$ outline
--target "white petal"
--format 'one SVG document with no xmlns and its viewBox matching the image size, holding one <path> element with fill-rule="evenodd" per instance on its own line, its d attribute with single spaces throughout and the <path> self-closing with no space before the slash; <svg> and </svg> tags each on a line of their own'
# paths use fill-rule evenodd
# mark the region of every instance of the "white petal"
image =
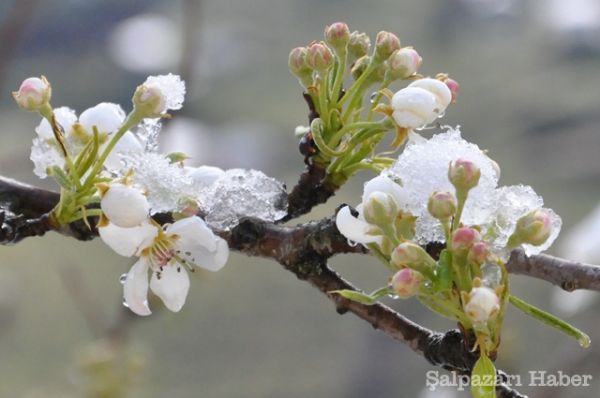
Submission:
<svg viewBox="0 0 600 398">
<path fill-rule="evenodd" d="M 112 183 L 102 198 L 100 204 L 102 211 L 109 220 L 116 225 L 125 228 L 131 228 L 140 224 L 149 217 L 150 206 L 147 199 L 140 190 L 133 187 L 118 183 Z"/>
<path fill-rule="evenodd" d="M 148 288 L 148 263 L 146 259 L 140 258 L 132 267 L 128 273 L 124 285 L 124 298 L 126 306 L 135 313 L 142 316 L 146 316 L 152 314 L 148 306 L 147 294 Z"/>
<path fill-rule="evenodd" d="M 192 180 L 195 185 L 200 188 L 210 187 L 216 180 L 225 174 L 223 170 L 217 167 L 211 166 L 201 166 L 199 167 L 190 167 L 186 168 L 187 174 Z"/>
<path fill-rule="evenodd" d="M 161 298 L 167 308 L 174 312 L 180 311 L 185 302 L 189 289 L 190 284 L 189 277 L 184 267 L 178 264 L 169 264 L 158 270 L 154 270 L 151 277 L 150 286 L 152 292 Z"/>
<path fill-rule="evenodd" d="M 407 87 L 417 87 L 422 88 L 432 93 L 436 98 L 438 106 L 438 113 L 442 113 L 447 107 L 450 103 L 452 99 L 452 94 L 450 90 L 447 85 L 439 80 L 430 78 L 425 78 L 414 81 Z"/>
<path fill-rule="evenodd" d="M 104 165 L 108 170 L 117 172 L 122 169 L 124 165 L 121 160 L 123 155 L 129 155 L 143 152 L 144 148 L 140 142 L 132 132 L 127 131 L 117 143 L 105 161 Z M 101 147 L 100 152 L 102 152 L 108 143 L 108 142 Z"/>
<path fill-rule="evenodd" d="M 174 234 L 178 235 L 177 246 L 183 251 L 188 251 L 192 248 L 199 246 L 210 252 L 215 251 L 217 246 L 214 233 L 199 216 L 191 216 L 177 221 L 165 229 L 168 234 Z"/>
<path fill-rule="evenodd" d="M 373 235 L 369 233 L 374 227 L 366 222 L 357 218 L 352 215 L 348 206 L 344 206 L 337 214 L 336 219 L 336 224 L 338 229 L 347 239 L 355 242 L 364 244 L 371 243 L 380 243 L 382 238 L 380 235 Z"/>
<path fill-rule="evenodd" d="M 148 223 L 145 223 L 139 226 L 128 228 L 122 228 L 110 223 L 106 226 L 98 228 L 99 234 L 102 240 L 118 254 L 127 257 L 133 256 L 143 249 L 150 246 L 154 239 L 158 234 L 158 228 Z"/>
<path fill-rule="evenodd" d="M 58 123 L 63 129 L 66 135 L 70 131 L 73 124 L 77 121 L 77 117 L 74 110 L 67 107 L 60 107 L 53 110 L 55 116 Z M 54 139 L 54 134 L 49 122 L 44 118 L 36 128 L 35 131 L 40 138 L 45 139 Z"/>
<path fill-rule="evenodd" d="M 392 116 L 399 126 L 407 128 L 419 128 L 435 120 L 439 114 L 435 110 L 439 107 L 436 96 L 428 90 L 417 87 L 407 87 L 400 90 L 393 95 L 391 103 L 393 110 Z"/>
<path fill-rule="evenodd" d="M 383 192 L 392 196 L 395 200 L 399 208 L 405 207 L 409 199 L 407 194 L 401 186 L 385 175 L 380 175 L 365 183 L 362 199 L 363 204 L 371 194 L 375 192 Z"/>
<path fill-rule="evenodd" d="M 86 130 L 90 135 L 93 131 L 93 126 L 96 126 L 100 133 L 113 133 L 118 130 L 125 118 L 125 114 L 121 107 L 117 104 L 104 102 L 88 109 L 81 113 L 79 118 L 79 122 Z"/>
<path fill-rule="evenodd" d="M 204 246 L 200 245 L 190 246 L 185 246 L 177 245 L 175 249 L 180 251 L 179 255 L 188 262 L 206 270 L 215 272 L 220 270 L 227 262 L 229 254 L 229 249 L 226 241 L 219 237 L 215 236 L 216 248 L 211 251 L 207 250 Z"/>
</svg>

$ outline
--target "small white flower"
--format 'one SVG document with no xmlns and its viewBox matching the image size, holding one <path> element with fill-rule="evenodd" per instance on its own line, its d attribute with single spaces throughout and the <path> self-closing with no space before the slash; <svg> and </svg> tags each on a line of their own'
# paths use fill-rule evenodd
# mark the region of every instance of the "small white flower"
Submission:
<svg viewBox="0 0 600 398">
<path fill-rule="evenodd" d="M 82 112 L 79 118 L 79 122 L 89 134 L 92 134 L 94 125 L 98 129 L 99 133 L 111 134 L 117 131 L 125 119 L 126 115 L 120 105 L 113 103 L 103 102 Z"/>
<path fill-rule="evenodd" d="M 107 191 L 103 193 L 100 204 L 102 211 L 109 221 L 119 227 L 126 228 L 134 227 L 139 225 L 148 218 L 150 209 L 148 201 L 145 195 L 139 190 L 133 187 L 118 183 L 114 183 L 109 186 Z"/>
<path fill-rule="evenodd" d="M 193 216 L 168 225 L 163 229 L 149 224 L 134 228 L 121 228 L 111 225 L 99 228 L 100 235 L 104 242 L 114 249 L 118 254 L 139 256 L 139 260 L 131 268 L 124 281 L 124 294 L 125 304 L 138 315 L 151 315 L 147 298 L 148 287 L 160 298 L 169 310 L 178 312 L 185 302 L 189 288 L 189 278 L 185 267 L 193 270 L 192 266 L 197 266 L 210 271 L 219 271 L 228 260 L 229 249 L 226 241 L 214 235 L 201 218 Z M 148 282 L 149 271 L 153 274 Z"/>
<path fill-rule="evenodd" d="M 361 244 L 376 243 L 380 244 L 382 240 L 381 230 L 365 220 L 363 212 L 363 206 L 369 199 L 373 195 L 377 193 L 384 193 L 393 198 L 396 203 L 398 209 L 405 208 L 407 197 L 401 186 L 385 175 L 381 175 L 371 180 L 365 184 L 362 199 L 362 203 L 357 206 L 358 216 L 353 216 L 348 206 L 343 207 L 337 214 L 336 219 L 336 225 L 340 232 L 348 239 Z"/>
<path fill-rule="evenodd" d="M 417 87 L 407 87 L 400 90 L 394 94 L 391 101 L 391 105 L 393 110 L 392 117 L 399 126 L 410 129 L 421 128 L 435 120 L 439 114 L 436 113 L 437 105 L 437 100 L 434 94 L 425 89 Z"/>
<path fill-rule="evenodd" d="M 30 77 L 23 81 L 18 91 L 13 92 L 13 96 L 18 105 L 22 108 L 28 111 L 37 111 L 48 104 L 51 96 L 51 88 L 49 83 L 45 77 L 40 78 L 34 77 Z"/>
<path fill-rule="evenodd" d="M 431 78 L 425 78 L 414 81 L 407 87 L 415 87 L 424 89 L 432 93 L 436 98 L 437 105 L 436 110 L 438 116 L 442 115 L 452 100 L 452 94 L 450 90 L 447 85 L 443 82 L 439 80 Z"/>
<path fill-rule="evenodd" d="M 487 287 L 476 287 L 471 290 L 468 301 L 464 306 L 464 310 L 466 314 L 473 323 L 477 325 L 485 324 L 489 319 L 499 311 L 500 307 L 500 301 L 494 290 Z"/>
</svg>

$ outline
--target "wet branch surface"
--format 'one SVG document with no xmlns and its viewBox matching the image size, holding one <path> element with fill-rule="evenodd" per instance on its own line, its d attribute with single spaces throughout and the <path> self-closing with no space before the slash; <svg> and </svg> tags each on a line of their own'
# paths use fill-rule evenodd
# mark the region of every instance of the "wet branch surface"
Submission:
<svg viewBox="0 0 600 398">
<path fill-rule="evenodd" d="M 445 333 L 434 332 L 417 324 L 385 305 L 378 303 L 370 306 L 349 300 L 329 292 L 342 289 L 357 289 L 327 265 L 328 259 L 338 254 L 348 253 L 367 254 L 362 246 L 351 246 L 336 228 L 334 216 L 294 226 L 286 226 L 251 218 L 242 218 L 237 226 L 228 231 L 214 231 L 228 242 L 231 249 L 252 256 L 273 259 L 298 278 L 312 285 L 332 301 L 339 315 L 350 312 L 369 323 L 372 327 L 407 345 L 414 351 L 423 356 L 432 364 L 467 376 L 479 355 L 470 351 L 470 345 L 458 330 L 451 330 Z M 0 245 L 14 244 L 27 237 L 44 235 L 48 230 L 81 240 L 89 240 L 97 236 L 97 231 L 88 229 L 81 221 L 61 228 L 54 226 L 48 213 L 58 201 L 59 194 L 31 186 L 0 176 Z M 546 255 L 527 256 L 521 251 L 514 251 L 507 265 L 509 272 L 545 280 L 566 290 L 585 289 L 600 290 L 600 267 L 570 261 Z M 524 397 L 505 385 L 499 385 L 498 390 L 499 397 Z"/>
</svg>

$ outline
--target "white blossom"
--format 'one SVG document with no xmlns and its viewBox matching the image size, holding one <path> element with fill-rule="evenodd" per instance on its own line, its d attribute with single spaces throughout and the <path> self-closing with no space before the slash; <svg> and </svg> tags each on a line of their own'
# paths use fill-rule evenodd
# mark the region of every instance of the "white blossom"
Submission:
<svg viewBox="0 0 600 398">
<path fill-rule="evenodd" d="M 394 94 L 391 101 L 391 105 L 393 110 L 392 116 L 395 122 L 401 127 L 412 129 L 421 128 L 435 120 L 438 115 L 435 111 L 437 104 L 437 99 L 432 93 L 422 88 L 414 87 L 407 87 L 400 90 Z"/>
<path fill-rule="evenodd" d="M 464 306 L 465 313 L 474 324 L 484 324 L 495 314 L 500 310 L 500 302 L 498 297 L 494 291 L 487 287 L 477 287 L 472 289 L 469 295 L 468 301 Z"/>
<path fill-rule="evenodd" d="M 126 116 L 120 105 L 113 103 L 104 102 L 96 105 L 83 111 L 79 117 L 79 123 L 84 127 L 88 134 L 92 134 L 94 125 L 98 129 L 99 133 L 111 134 L 117 131 L 124 121 Z"/>
<path fill-rule="evenodd" d="M 227 242 L 213 233 L 201 218 L 192 216 L 161 228 L 155 225 L 147 224 L 133 228 L 121 228 L 114 225 L 98 228 L 103 241 L 119 254 L 127 256 L 134 255 L 140 257 L 124 278 L 124 299 L 127 306 L 138 315 L 151 315 L 147 297 L 148 287 L 160 298 L 169 310 L 178 312 L 185 302 L 189 288 L 189 279 L 186 269 L 195 266 L 211 271 L 219 271 L 227 261 L 229 253 Z M 147 279 L 151 271 L 151 280 Z"/>
<path fill-rule="evenodd" d="M 114 183 L 109 186 L 107 191 L 102 194 L 102 198 L 100 204 L 102 211 L 109 221 L 119 227 L 126 228 L 130 228 L 139 225 L 148 218 L 150 206 L 146 197 L 140 190 L 133 187 L 118 183 Z"/>
</svg>

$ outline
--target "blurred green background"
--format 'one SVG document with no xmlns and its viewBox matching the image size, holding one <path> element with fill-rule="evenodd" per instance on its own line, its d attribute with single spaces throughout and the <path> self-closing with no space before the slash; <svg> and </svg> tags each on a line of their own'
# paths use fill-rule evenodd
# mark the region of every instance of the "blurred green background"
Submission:
<svg viewBox="0 0 600 398">
<path fill-rule="evenodd" d="M 340 20 L 373 36 L 382 28 L 397 33 L 404 45 L 413 45 L 424 58 L 423 74 L 446 72 L 461 83 L 460 100 L 448 110 L 444 123 L 462 126 L 463 137 L 487 149 L 502 168 L 501 184 L 530 183 L 564 219 L 563 235 L 555 245 L 565 257 L 571 252 L 563 237 L 594 208 L 600 197 L 600 3 L 594 0 L 561 1 L 461 0 L 370 1 L 346 0 L 62 0 L 7 0 L 0 3 L 0 174 L 49 188 L 53 185 L 34 176 L 28 152 L 38 117 L 19 111 L 9 95 L 27 76 L 45 74 L 53 85 L 53 105 L 68 105 L 79 112 L 101 101 L 120 102 L 127 110 L 133 90 L 149 74 L 171 72 L 183 74 L 189 90 L 184 110 L 167 126 L 162 137 L 165 150 L 185 150 L 196 164 L 260 169 L 292 186 L 303 166 L 292 130 L 307 119 L 299 85 L 286 69 L 289 49 L 320 38 L 325 24 Z M 460 397 L 468 394 L 450 390 L 425 392 L 425 371 L 433 369 L 425 360 L 351 315 L 338 316 L 328 300 L 272 262 L 232 254 L 230 262 L 219 274 L 195 273 L 186 307 L 178 314 L 169 313 L 156 304 L 151 318 L 131 318 L 121 305 L 120 277 L 132 262 L 113 253 L 99 241 L 77 242 L 53 234 L 28 240 L 13 247 L 0 247 L 0 397 L 149 397 L 329 397 Z M 594 374 L 593 388 L 520 388 L 533 397 L 595 397 L 600 386 L 599 312 L 593 295 L 561 295 L 547 283 L 513 276 L 513 290 L 533 303 L 556 312 L 591 334 L 592 348 L 583 351 L 574 341 L 511 310 L 506 322 L 498 365 L 508 372 L 526 376 L 529 369 Z M 357 256 L 341 256 L 333 260 L 334 267 L 367 290 L 379 286 L 388 275 L 373 259 Z M 421 324 L 443 331 L 455 326 L 430 314 L 415 301 L 396 301 L 389 304 Z M 366 174 L 361 174 L 326 205 L 318 207 L 310 218 L 328 216 L 341 202 L 357 203 Z M 590 239 L 598 245 L 600 232 Z"/>
</svg>

